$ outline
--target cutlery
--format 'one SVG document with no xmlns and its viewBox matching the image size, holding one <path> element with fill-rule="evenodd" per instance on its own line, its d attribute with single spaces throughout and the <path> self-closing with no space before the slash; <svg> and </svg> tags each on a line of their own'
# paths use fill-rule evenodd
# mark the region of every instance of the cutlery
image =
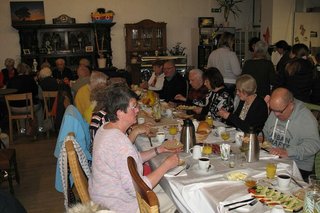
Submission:
<svg viewBox="0 0 320 213">
<path fill-rule="evenodd" d="M 304 188 L 300 183 L 291 176 L 291 180 L 298 186 L 302 188 Z"/>
<path fill-rule="evenodd" d="M 244 204 L 231 208 L 227 209 L 230 211 L 241 207 L 248 205 L 253 206 L 259 201 L 255 199 L 252 201 L 252 202 Z"/>
<path fill-rule="evenodd" d="M 226 207 L 236 204 L 246 202 L 252 201 L 256 198 L 251 198 L 249 199 L 243 200 L 231 203 L 224 205 L 224 207 Z"/>
<path fill-rule="evenodd" d="M 209 172 L 210 167 L 211 169 L 211 164 L 210 164 L 207 169 L 207 172 Z"/>
<path fill-rule="evenodd" d="M 185 167 L 175 174 L 173 175 L 175 176 L 179 175 L 182 171 L 187 170 L 189 169 L 190 165 L 188 164 L 187 163 Z"/>
<path fill-rule="evenodd" d="M 261 150 L 263 150 L 267 152 L 268 154 L 269 152 L 269 150 L 261 147 Z"/>
<path fill-rule="evenodd" d="M 151 147 L 153 147 L 152 140 L 151 142 L 151 138 L 148 134 L 147 136 Z"/>
</svg>

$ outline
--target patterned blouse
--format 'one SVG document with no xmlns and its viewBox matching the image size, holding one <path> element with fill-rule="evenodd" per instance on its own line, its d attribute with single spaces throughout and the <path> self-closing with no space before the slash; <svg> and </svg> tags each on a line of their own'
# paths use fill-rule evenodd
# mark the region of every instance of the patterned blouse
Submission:
<svg viewBox="0 0 320 213">
<path fill-rule="evenodd" d="M 214 119 L 220 121 L 223 119 L 217 114 L 220 109 L 223 108 L 227 111 L 229 112 L 233 112 L 234 108 L 233 99 L 231 95 L 229 93 L 224 87 L 223 89 L 221 89 L 217 92 L 210 91 L 207 96 L 206 98 L 206 102 L 205 106 L 202 110 L 201 114 L 203 115 L 207 115 L 209 111 Z"/>
</svg>

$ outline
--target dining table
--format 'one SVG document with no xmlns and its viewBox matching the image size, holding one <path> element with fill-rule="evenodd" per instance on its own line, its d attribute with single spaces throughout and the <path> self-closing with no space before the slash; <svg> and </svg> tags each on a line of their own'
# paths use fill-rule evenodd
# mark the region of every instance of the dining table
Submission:
<svg viewBox="0 0 320 213">
<path fill-rule="evenodd" d="M 297 181 L 304 186 L 307 184 L 302 181 L 302 177 L 296 163 L 290 159 L 280 158 L 260 149 L 259 161 L 248 163 L 245 158 L 244 153 L 240 151 L 239 145 L 235 143 L 235 134 L 239 131 L 234 128 L 226 126 L 225 124 L 218 121 L 214 121 L 214 127 L 205 141 L 201 141 L 201 146 L 204 144 L 229 144 L 232 152 L 236 159 L 232 169 L 228 160 L 222 160 L 219 154 L 211 154 L 207 156 L 210 161 L 210 168 L 203 170 L 199 168 L 198 159 L 193 159 L 191 151 L 183 152 L 179 153 L 179 157 L 185 161 L 185 164 L 168 171 L 160 181 L 160 185 L 173 201 L 179 211 L 183 213 L 238 212 L 270 212 L 271 208 L 261 202 L 257 202 L 252 205 L 248 205 L 250 202 L 245 203 L 246 205 L 237 209 L 229 211 L 229 209 L 222 206 L 234 201 L 250 199 L 252 195 L 248 192 L 248 188 L 245 184 L 245 180 L 251 179 L 256 181 L 257 183 L 266 185 L 284 193 L 292 194 L 301 188 L 292 181 L 287 189 L 278 188 L 277 178 L 271 179 L 266 179 L 266 166 L 269 162 L 277 165 L 276 174 L 282 173 L 291 175 Z M 152 148 L 161 145 L 154 136 L 151 139 L 151 143 L 146 135 L 139 135 L 134 143 L 139 151 L 144 151 Z M 171 153 L 162 153 L 148 161 L 152 169 L 156 169 Z M 218 134 L 216 129 L 220 126 L 224 126 L 230 133 L 230 138 L 224 141 Z M 154 128 L 158 131 L 164 131 L 167 139 L 172 139 L 168 132 L 168 126 L 164 122 L 158 125 L 156 123 Z M 229 178 L 233 172 L 240 173 L 247 175 L 245 179 L 235 180 Z M 177 119 L 169 118 L 171 123 L 175 121 L 179 126 L 182 122 L 181 119 Z M 180 137 L 179 133 L 173 137 L 179 141 Z"/>
</svg>

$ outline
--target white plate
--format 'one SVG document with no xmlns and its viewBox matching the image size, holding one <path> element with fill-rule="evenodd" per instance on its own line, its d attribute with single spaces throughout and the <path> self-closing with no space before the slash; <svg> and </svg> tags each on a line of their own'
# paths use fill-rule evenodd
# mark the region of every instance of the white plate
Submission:
<svg viewBox="0 0 320 213">
<path fill-rule="evenodd" d="M 233 181 L 241 181 L 246 179 L 249 175 L 248 171 L 246 170 L 234 170 L 236 171 L 232 171 L 225 174 L 225 178 L 228 180 Z M 242 173 L 246 176 L 240 179 L 231 179 L 230 176 L 232 174 L 235 173 Z"/>
<path fill-rule="evenodd" d="M 200 175 L 206 175 L 213 174 L 214 172 L 214 167 L 212 164 L 211 167 L 208 172 L 207 168 L 206 170 L 200 169 L 199 165 L 197 164 L 193 165 L 187 172 L 188 173 L 194 173 Z"/>
</svg>

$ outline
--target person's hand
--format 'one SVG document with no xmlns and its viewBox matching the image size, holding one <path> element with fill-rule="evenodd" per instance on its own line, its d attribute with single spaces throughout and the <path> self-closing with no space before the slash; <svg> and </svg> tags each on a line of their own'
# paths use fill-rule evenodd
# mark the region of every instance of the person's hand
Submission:
<svg viewBox="0 0 320 213">
<path fill-rule="evenodd" d="M 145 82 L 140 83 L 140 87 L 143 89 L 148 89 L 148 82 L 145 81 Z"/>
<path fill-rule="evenodd" d="M 217 114 L 224 119 L 227 119 L 229 117 L 230 113 L 223 108 L 221 108 L 218 112 Z"/>
<path fill-rule="evenodd" d="M 179 164 L 180 159 L 179 158 L 178 154 L 174 154 L 172 155 L 167 158 L 166 159 L 163 163 L 166 167 L 167 169 L 167 171 L 178 166 Z"/>
<path fill-rule="evenodd" d="M 269 153 L 273 155 L 277 155 L 282 158 L 286 158 L 288 157 L 288 153 L 286 149 L 277 147 L 273 148 L 271 148 L 269 149 Z"/>
<path fill-rule="evenodd" d="M 195 107 L 192 111 L 196 113 L 196 114 L 200 114 L 202 110 L 202 107 Z"/>
<path fill-rule="evenodd" d="M 185 103 L 186 99 L 186 98 L 180 94 L 178 94 L 173 98 L 176 100 L 184 101 Z"/>
</svg>

